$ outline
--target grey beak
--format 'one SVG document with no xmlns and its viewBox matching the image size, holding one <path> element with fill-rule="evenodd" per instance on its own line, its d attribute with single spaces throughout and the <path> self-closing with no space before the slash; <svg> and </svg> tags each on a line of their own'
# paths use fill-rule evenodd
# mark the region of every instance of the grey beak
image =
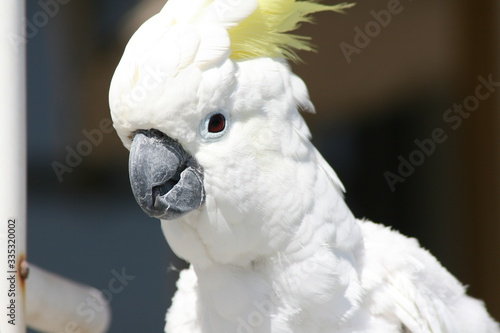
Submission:
<svg viewBox="0 0 500 333">
<path fill-rule="evenodd" d="M 156 129 L 137 131 L 134 135 L 130 152 L 129 163 L 129 173 L 132 190 L 136 200 L 145 213 L 152 217 L 169 220 L 178 218 L 198 208 L 204 203 L 205 195 L 203 183 L 203 171 L 193 156 L 184 150 L 181 144 Z"/>
</svg>

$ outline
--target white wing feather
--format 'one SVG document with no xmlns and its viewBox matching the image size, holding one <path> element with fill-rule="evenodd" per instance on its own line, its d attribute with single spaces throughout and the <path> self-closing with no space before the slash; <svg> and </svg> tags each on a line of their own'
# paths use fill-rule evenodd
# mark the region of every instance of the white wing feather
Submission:
<svg viewBox="0 0 500 333">
<path fill-rule="evenodd" d="M 499 332 L 497 326 L 487 313 L 483 305 L 469 297 L 465 293 L 465 288 L 427 251 L 421 248 L 415 239 L 408 238 L 386 227 L 366 221 L 360 221 L 364 239 L 365 253 L 362 281 L 366 294 L 365 307 L 372 315 L 385 318 L 389 321 L 401 323 L 401 332 L 422 333 L 452 333 Z M 462 316 L 464 312 L 481 318 L 473 320 L 477 326 L 470 326 L 468 316 Z M 477 323 L 482 323 L 485 328 L 479 328 Z"/>
</svg>

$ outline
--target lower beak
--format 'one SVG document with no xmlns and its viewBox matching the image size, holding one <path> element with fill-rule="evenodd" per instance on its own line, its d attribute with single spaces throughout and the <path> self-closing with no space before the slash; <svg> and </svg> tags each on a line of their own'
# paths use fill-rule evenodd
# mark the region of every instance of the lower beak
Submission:
<svg viewBox="0 0 500 333">
<path fill-rule="evenodd" d="M 132 190 L 136 200 L 145 213 L 152 217 L 168 220 L 176 219 L 198 208 L 204 203 L 205 197 L 203 182 L 203 170 L 194 157 L 184 150 L 181 144 L 156 129 L 137 131 L 134 136 L 131 147 L 129 161 L 129 173 Z"/>
</svg>

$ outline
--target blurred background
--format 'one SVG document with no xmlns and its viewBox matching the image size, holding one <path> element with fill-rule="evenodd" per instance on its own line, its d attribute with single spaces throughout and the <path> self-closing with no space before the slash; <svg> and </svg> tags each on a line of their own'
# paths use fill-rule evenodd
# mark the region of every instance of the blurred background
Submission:
<svg viewBox="0 0 500 333">
<path fill-rule="evenodd" d="M 307 84 L 318 114 L 305 116 L 313 134 L 314 143 L 336 170 L 347 188 L 346 200 L 356 215 L 392 226 L 407 235 L 415 237 L 469 288 L 470 294 L 486 301 L 490 314 L 500 320 L 500 87 L 500 1 L 495 0 L 418 0 L 362 0 L 345 15 L 326 13 L 317 15 L 317 25 L 302 26 L 299 33 L 312 37 L 320 53 L 301 54 L 305 63 L 293 65 L 295 71 Z M 36 265 L 106 291 L 114 270 L 135 277 L 121 292 L 113 294 L 110 300 L 113 316 L 110 332 L 162 332 L 165 313 L 170 304 L 179 270 L 185 265 L 172 254 L 162 235 L 159 222 L 144 215 L 132 196 L 127 173 L 128 153 L 109 126 L 108 89 L 110 80 L 128 39 L 138 26 L 162 7 L 164 0 L 28 0 L 26 22 L 28 34 L 29 208 L 28 259 Z"/>
</svg>

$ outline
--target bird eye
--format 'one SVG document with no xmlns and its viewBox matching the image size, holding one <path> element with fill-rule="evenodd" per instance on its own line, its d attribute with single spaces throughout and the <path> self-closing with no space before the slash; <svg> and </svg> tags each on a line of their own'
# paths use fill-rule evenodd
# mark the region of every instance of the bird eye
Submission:
<svg viewBox="0 0 500 333">
<path fill-rule="evenodd" d="M 215 140 L 221 137 L 225 134 L 228 129 L 229 123 L 229 119 L 223 111 L 216 111 L 208 115 L 202 120 L 200 124 L 200 128 L 199 132 L 202 140 L 205 141 L 210 141 Z"/>
<path fill-rule="evenodd" d="M 226 121 L 225 116 L 219 113 L 214 113 L 209 119 L 207 130 L 211 133 L 217 133 L 221 132 L 225 129 L 226 123 Z"/>
</svg>

